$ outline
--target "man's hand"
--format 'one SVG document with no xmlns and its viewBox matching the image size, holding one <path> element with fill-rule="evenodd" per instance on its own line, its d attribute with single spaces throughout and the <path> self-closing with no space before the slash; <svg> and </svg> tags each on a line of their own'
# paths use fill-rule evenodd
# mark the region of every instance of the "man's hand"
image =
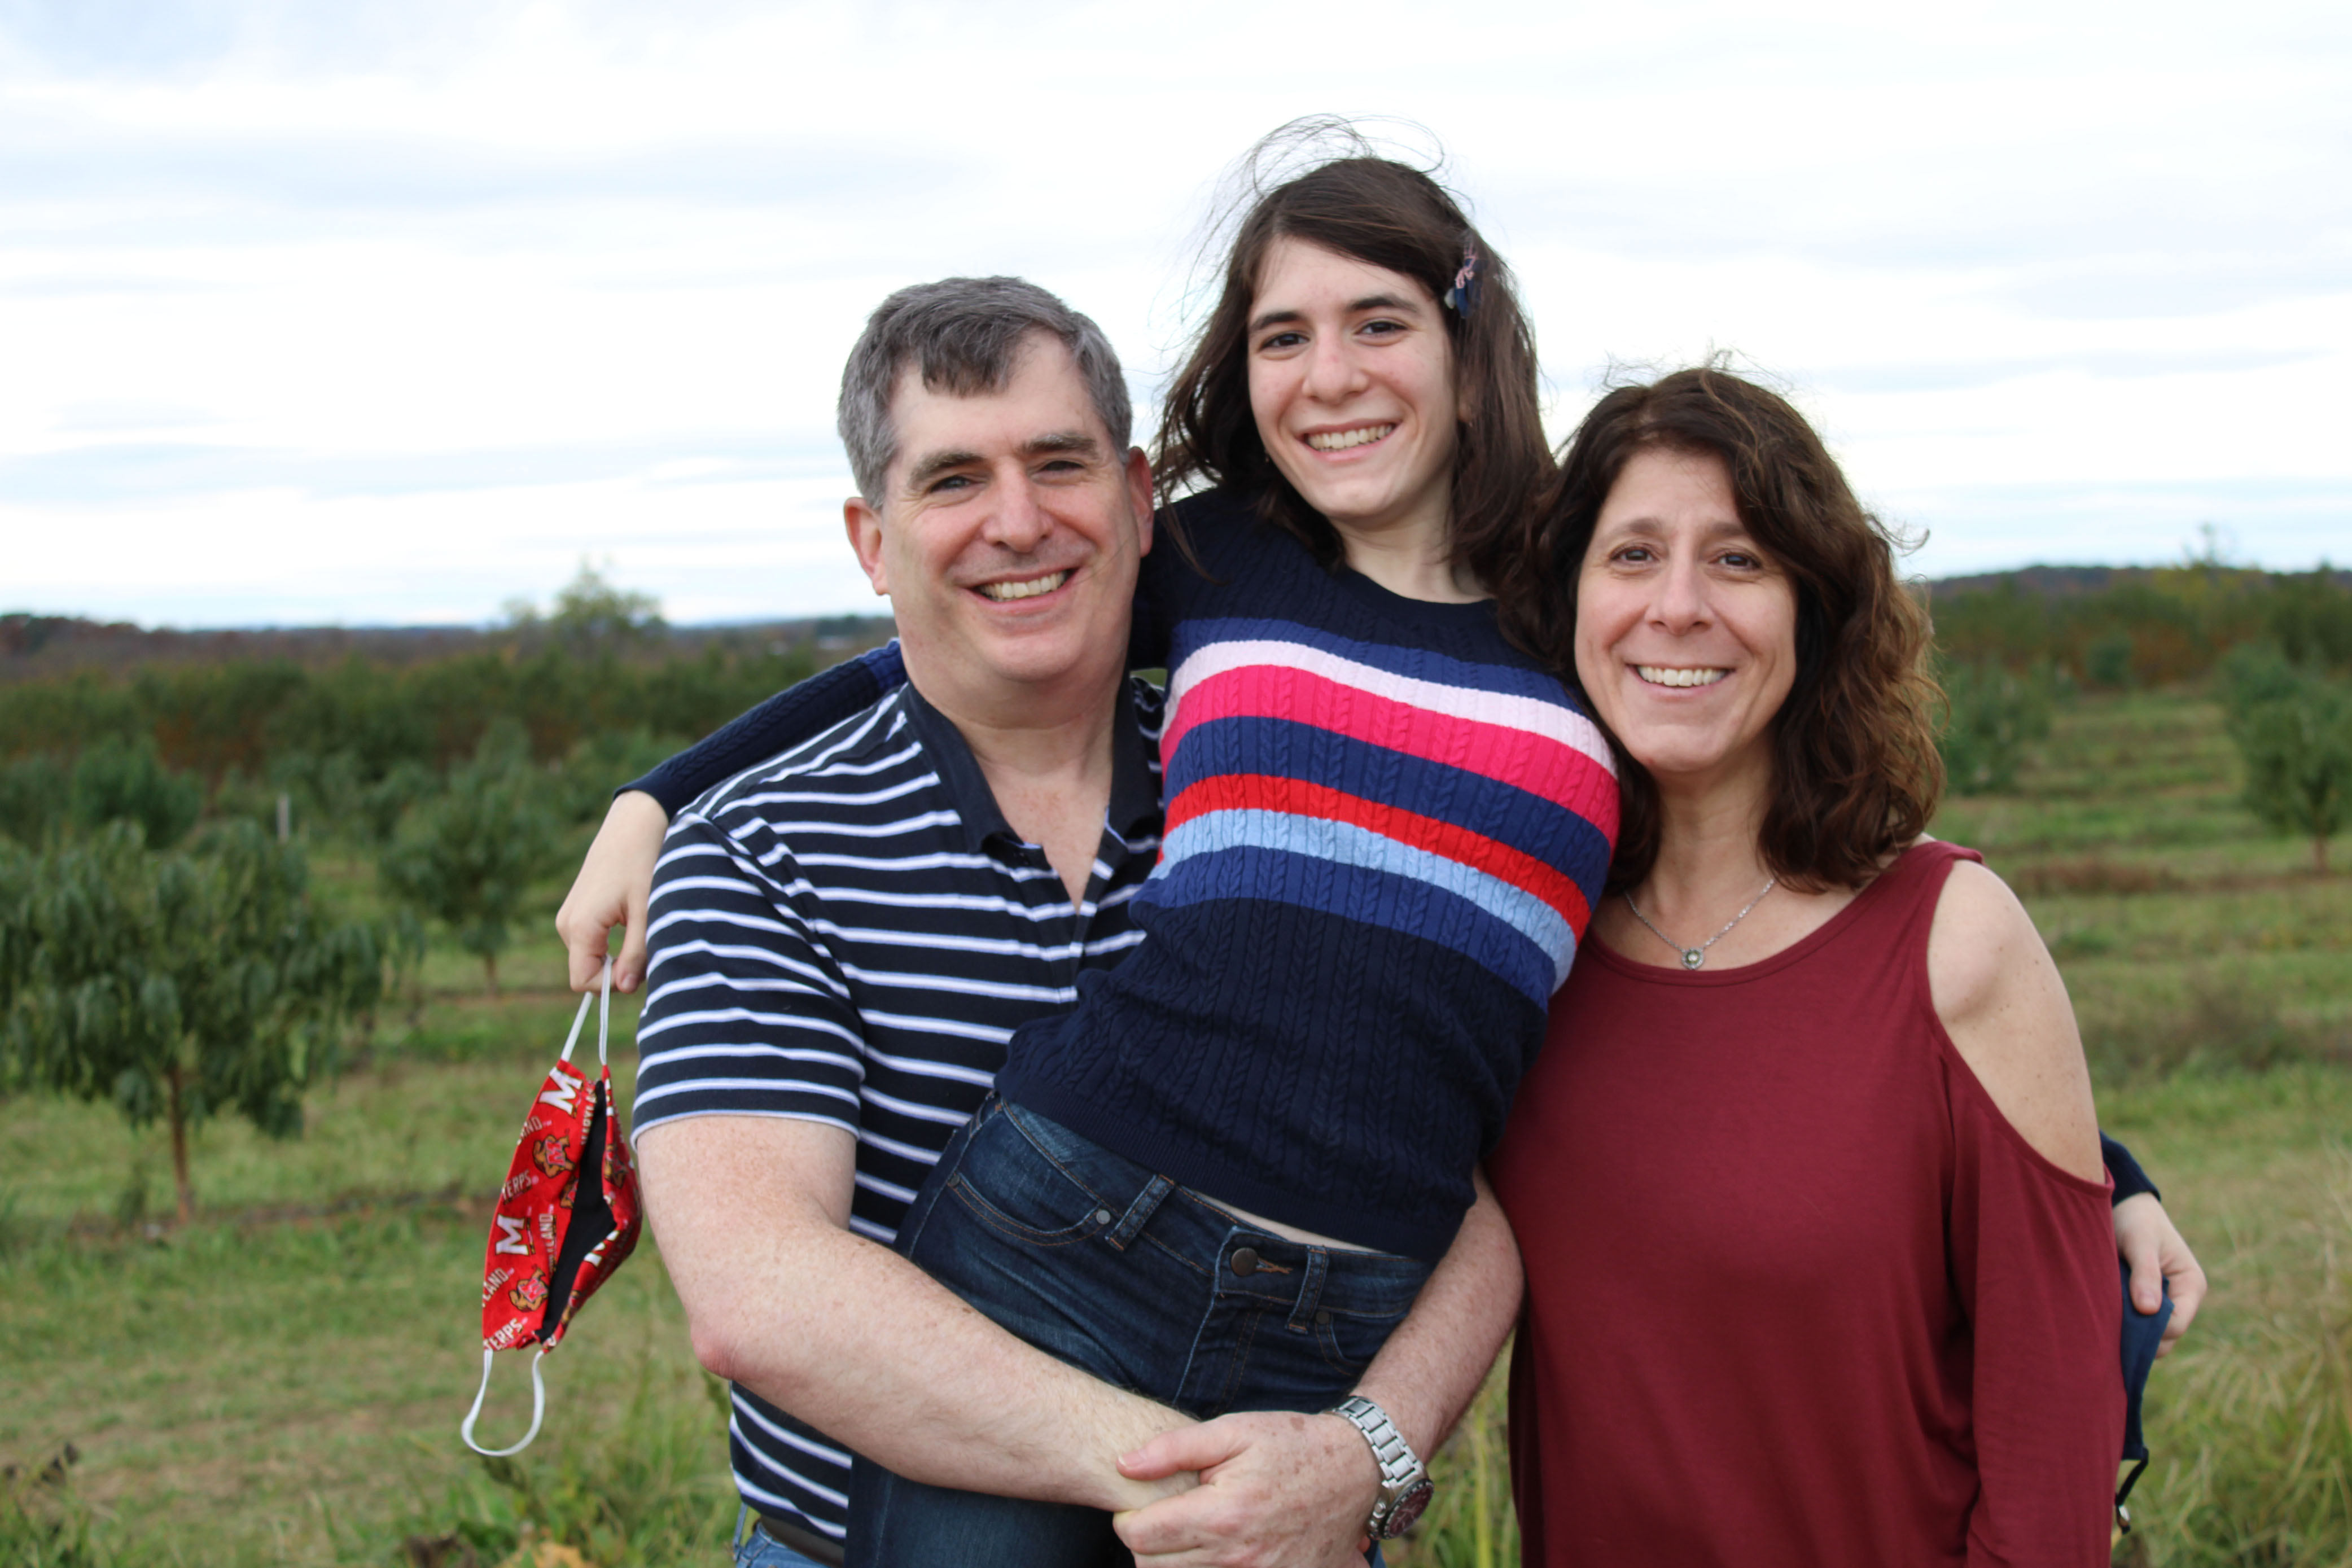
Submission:
<svg viewBox="0 0 2352 1568">
<path fill-rule="evenodd" d="M 1168 1568 L 1362 1568 L 1367 1542 L 1365 1531 L 1381 1484 L 1380 1468 L 1360 1432 L 1339 1416 L 1282 1412 L 1236 1414 L 1163 1435 L 1118 1460 L 1120 1473 L 1140 1481 L 1197 1469 L 1199 1488 L 1115 1519 L 1118 1534 L 1142 1564 Z"/>
<path fill-rule="evenodd" d="M 634 992 L 643 981 L 646 965 L 646 924 L 651 881 L 668 825 L 667 814 L 652 795 L 632 790 L 615 797 L 556 917 L 555 925 L 568 950 L 570 986 L 580 993 L 597 986 L 612 925 L 625 925 L 624 945 L 614 965 L 613 986 L 621 993 Z"/>
<path fill-rule="evenodd" d="M 2144 1315 L 2157 1311 L 2162 1298 L 2159 1279 L 2168 1287 L 2175 1309 L 2163 1335 L 2158 1355 L 2168 1354 L 2189 1329 L 2208 1290 L 2207 1277 L 2156 1195 L 2143 1192 L 2114 1206 L 2113 1222 L 2119 1255 L 2131 1266 L 2130 1292 L 2133 1308 Z"/>
</svg>

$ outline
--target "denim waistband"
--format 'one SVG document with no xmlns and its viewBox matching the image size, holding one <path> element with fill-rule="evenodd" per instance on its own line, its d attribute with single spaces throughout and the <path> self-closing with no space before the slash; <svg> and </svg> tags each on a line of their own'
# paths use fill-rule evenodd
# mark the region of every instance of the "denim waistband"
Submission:
<svg viewBox="0 0 2352 1568">
<path fill-rule="evenodd" d="M 975 1120 L 1003 1114 L 1041 1155 L 1098 1203 L 1091 1220 L 1100 1239 L 1119 1249 L 1153 1243 L 1202 1272 L 1213 1273 L 1218 1294 L 1258 1296 L 1304 1320 L 1320 1311 L 1384 1317 L 1406 1311 L 1432 1270 L 1428 1262 L 1391 1254 L 1316 1245 L 1284 1237 L 1242 1219 L 1202 1194 L 1087 1139 L 1038 1112 L 992 1098 Z"/>
</svg>

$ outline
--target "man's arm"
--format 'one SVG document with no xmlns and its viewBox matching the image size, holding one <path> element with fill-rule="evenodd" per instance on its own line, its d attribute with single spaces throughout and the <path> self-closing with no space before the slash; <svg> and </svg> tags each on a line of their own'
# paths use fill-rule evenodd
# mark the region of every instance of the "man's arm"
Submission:
<svg viewBox="0 0 2352 1568">
<path fill-rule="evenodd" d="M 1188 1476 L 1148 1482 L 1120 1476 L 1114 1457 L 1188 1420 L 1173 1411 L 1113 1388 L 1024 1343 L 960 1300 L 908 1261 L 848 1230 L 856 1140 L 834 1124 L 767 1116 L 705 1115 L 650 1127 L 636 1144 L 649 1221 L 687 1314 L 700 1363 L 902 1475 L 931 1484 L 1113 1510 L 1134 1508 L 1191 1484 Z"/>
<path fill-rule="evenodd" d="M 647 997 L 637 1028 L 636 1139 L 648 1213 L 705 1365 L 906 1475 L 938 1484 L 1129 1507 L 1149 1494 L 1116 1475 L 1114 1455 L 1185 1418 L 1087 1379 L 984 1321 L 882 1245 L 849 1231 L 866 1082 L 866 1026 L 796 854 L 754 805 L 717 797 L 680 814 L 656 867 L 650 905 Z"/>
<path fill-rule="evenodd" d="M 1320 1415 L 1245 1413 L 1171 1432 L 1121 1458 L 1120 1469 L 1132 1478 L 1150 1479 L 1198 1469 L 1201 1488 L 1119 1520 L 1121 1540 L 1155 1568 L 1215 1564 L 1234 1568 L 1362 1563 L 1360 1544 L 1379 1488 L 1381 1473 L 1360 1432 L 1340 1417 Z M 1426 1463 L 1472 1402 L 1517 1319 L 1524 1284 L 1517 1251 L 1507 1220 L 1479 1172 L 1476 1202 L 1412 1308 L 1356 1387 L 1381 1405 Z"/>
</svg>

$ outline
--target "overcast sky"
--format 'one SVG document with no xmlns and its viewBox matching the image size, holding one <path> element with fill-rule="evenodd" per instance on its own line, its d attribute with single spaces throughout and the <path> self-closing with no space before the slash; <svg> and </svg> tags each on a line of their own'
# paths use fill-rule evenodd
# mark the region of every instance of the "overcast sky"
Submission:
<svg viewBox="0 0 2352 1568">
<path fill-rule="evenodd" d="M 1912 565 L 1929 575 L 2036 563 L 2178 560 L 2209 521 L 2236 557 L 2280 568 L 2352 557 L 2352 9 L 2343 5 L 1723 5 L 1136 4 L 792 5 L 635 0 L 0 0 L 0 607 L 181 625 L 484 621 L 515 595 L 544 600 L 589 557 L 684 621 L 878 608 L 840 537 L 847 474 L 830 426 L 840 363 L 866 310 L 895 286 L 955 272 L 1021 272 L 1101 320 L 1148 404 L 1187 325 L 1187 268 L 1217 175 L 1265 131 L 1312 110 L 1401 117 L 1430 129 L 1481 225 L 1523 276 L 1562 437 L 1615 363 L 1667 367 L 1725 348 L 1792 388 L 1873 505 L 1930 537 Z"/>
</svg>

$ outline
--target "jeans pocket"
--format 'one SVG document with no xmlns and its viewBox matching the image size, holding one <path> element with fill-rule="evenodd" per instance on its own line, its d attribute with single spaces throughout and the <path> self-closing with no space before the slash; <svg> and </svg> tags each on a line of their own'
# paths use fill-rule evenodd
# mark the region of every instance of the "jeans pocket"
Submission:
<svg viewBox="0 0 2352 1568">
<path fill-rule="evenodd" d="M 1406 1315 L 1404 1311 L 1384 1314 L 1327 1310 L 1318 1313 L 1314 1337 L 1320 1355 L 1330 1366 L 1352 1378 L 1366 1368 Z"/>
<path fill-rule="evenodd" d="M 977 1132 L 945 1191 L 977 1220 L 1001 1235 L 1037 1247 L 1057 1247 L 1086 1240 L 1107 1231 L 1118 1218 L 1109 1204 L 1043 1152 L 1022 1129 L 1016 1117 L 999 1114 Z"/>
</svg>

